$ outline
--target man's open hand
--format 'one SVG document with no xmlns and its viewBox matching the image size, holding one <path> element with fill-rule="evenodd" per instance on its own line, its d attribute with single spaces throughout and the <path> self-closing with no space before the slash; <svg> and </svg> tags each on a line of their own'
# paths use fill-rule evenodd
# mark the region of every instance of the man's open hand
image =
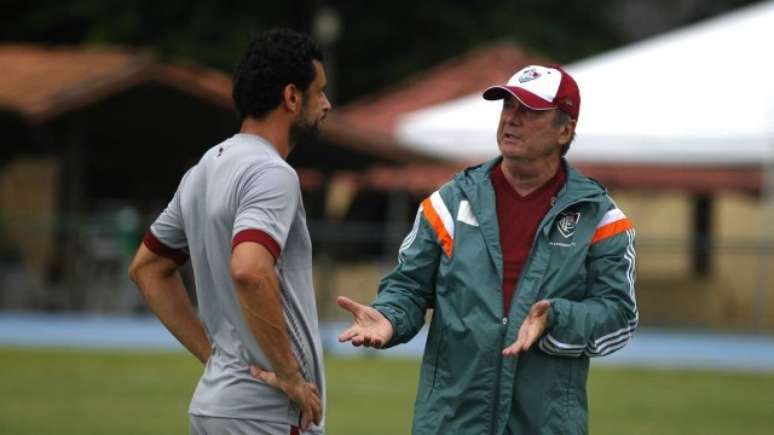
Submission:
<svg viewBox="0 0 774 435">
<path fill-rule="evenodd" d="M 522 351 L 527 351 L 544 332 L 548 322 L 548 317 L 551 305 L 549 301 L 544 299 L 535 303 L 531 308 L 527 316 L 519 329 L 517 340 L 512 344 L 504 349 L 501 353 L 505 356 L 515 356 Z"/>
<path fill-rule="evenodd" d="M 339 296 L 337 299 L 337 305 L 353 314 L 354 320 L 352 326 L 341 334 L 338 338 L 340 342 L 344 342 L 351 341 L 354 346 L 361 346 L 380 348 L 386 344 L 392 338 L 393 332 L 392 324 L 377 310 L 369 306 L 360 304 L 348 298 Z"/>
</svg>

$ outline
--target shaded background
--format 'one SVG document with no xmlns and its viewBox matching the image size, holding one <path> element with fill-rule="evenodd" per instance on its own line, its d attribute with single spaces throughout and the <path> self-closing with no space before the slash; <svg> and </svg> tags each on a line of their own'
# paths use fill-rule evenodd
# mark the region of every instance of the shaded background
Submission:
<svg viewBox="0 0 774 435">
<path fill-rule="evenodd" d="M 418 2 L 402 0 L 386 2 L 334 1 L 221 2 L 172 0 L 163 2 L 143 0 L 129 2 L 88 0 L 64 1 L 43 0 L 34 2 L 4 1 L 0 39 L 6 42 L 28 42 L 44 44 L 104 44 L 153 48 L 164 61 L 187 63 L 192 62 L 230 72 L 247 44 L 249 33 L 274 26 L 286 26 L 316 34 L 335 52 L 335 58 L 325 63 L 336 72 L 337 89 L 334 102 L 340 104 L 399 82 L 410 74 L 430 67 L 479 45 L 499 40 L 515 42 L 534 52 L 561 63 L 567 63 L 674 28 L 704 19 L 753 2 L 748 0 L 594 0 L 578 2 L 528 0 L 519 2 L 450 0 Z M 333 14 L 338 25 L 325 24 Z M 323 28 L 338 27 L 330 36 Z"/>
<path fill-rule="evenodd" d="M 231 71 L 254 32 L 278 25 L 311 32 L 323 43 L 334 109 L 319 137 L 298 147 L 289 159 L 299 173 L 314 246 L 314 264 L 329 387 L 328 432 L 336 434 L 394 434 L 408 432 L 424 331 L 410 343 L 385 352 L 365 352 L 334 343 L 348 318 L 332 302 L 339 293 L 365 302 L 373 298 L 380 277 L 395 264 L 398 247 L 411 226 L 418 203 L 461 168 L 478 162 L 427 151 L 397 134 L 398 126 L 411 114 L 461 99 L 502 81 L 526 64 L 544 62 L 571 64 L 732 12 L 753 2 L 697 0 L 483 1 L 162 1 L 0 1 L 0 392 L 0 434 L 185 433 L 187 404 L 201 368 L 149 312 L 125 272 L 144 231 L 170 199 L 183 173 L 210 147 L 237 131 L 239 125 L 231 100 Z M 638 294 L 642 325 L 630 345 L 612 356 L 593 360 L 589 383 L 590 427 L 594 434 L 643 434 L 770 433 L 774 420 L 774 285 L 773 262 L 774 164 L 649 166 L 626 164 L 591 165 L 579 161 L 585 172 L 603 181 L 637 228 Z M 769 40 L 750 43 L 751 61 L 770 55 Z M 664 71 L 692 65 L 693 55 L 664 67 Z M 191 272 L 187 266 L 182 273 L 193 296 Z M 729 76 L 743 69 L 729 64 Z"/>
<path fill-rule="evenodd" d="M 399 140 L 391 129 L 402 114 L 466 95 L 505 78 L 528 61 L 570 63 L 747 5 L 748 1 L 683 0 L 679 1 L 600 0 L 584 2 L 537 1 L 517 2 L 484 1 L 374 2 L 335 1 L 239 2 L 177 1 L 81 1 L 3 2 L 0 25 L 0 133 L 0 309 L 20 311 L 126 313 L 146 311 L 124 273 L 143 232 L 172 195 L 182 173 L 209 147 L 236 131 L 238 124 L 230 98 L 230 72 L 253 32 L 281 24 L 312 33 L 324 44 L 335 111 L 320 140 L 301 146 L 289 159 L 299 171 L 315 247 L 315 274 L 323 319 L 342 318 L 331 302 L 337 293 L 367 300 L 373 296 L 379 277 L 394 264 L 397 247 L 410 226 L 418 203 L 457 170 L 469 163 L 420 152 Z M 702 190 L 672 181 L 662 173 L 649 171 L 637 186 L 615 183 L 627 168 L 613 166 L 592 174 L 606 182 L 639 229 L 639 295 L 643 326 L 771 332 L 772 285 L 767 274 L 770 248 L 761 228 L 737 223 L 761 220 L 760 181 L 728 189 Z M 659 188 L 647 187 L 651 178 Z"/>
</svg>

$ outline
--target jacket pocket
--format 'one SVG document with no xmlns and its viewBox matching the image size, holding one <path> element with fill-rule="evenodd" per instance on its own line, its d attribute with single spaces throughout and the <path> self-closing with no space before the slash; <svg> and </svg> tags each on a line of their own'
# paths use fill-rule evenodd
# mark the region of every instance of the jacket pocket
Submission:
<svg viewBox="0 0 774 435">
<path fill-rule="evenodd" d="M 588 360 L 583 357 L 573 358 L 548 356 L 551 362 L 550 366 L 553 370 L 556 380 L 548 394 L 556 399 L 547 406 L 544 424 L 549 429 L 546 433 L 560 433 L 570 435 L 579 435 L 587 433 L 587 405 L 585 388 Z"/>
<path fill-rule="evenodd" d="M 587 434 L 588 430 L 588 408 L 586 388 L 589 364 L 588 358 L 584 357 L 571 359 L 569 384 L 568 385 L 566 407 L 567 405 L 568 423 L 573 424 L 579 434 Z"/>
<path fill-rule="evenodd" d="M 442 348 L 444 340 L 443 334 L 439 329 L 433 330 L 432 327 L 428 336 L 428 340 L 422 364 L 420 377 L 421 381 L 421 390 L 417 397 L 424 399 L 429 398 L 437 387 L 439 382 L 439 368 L 442 358 Z"/>
</svg>

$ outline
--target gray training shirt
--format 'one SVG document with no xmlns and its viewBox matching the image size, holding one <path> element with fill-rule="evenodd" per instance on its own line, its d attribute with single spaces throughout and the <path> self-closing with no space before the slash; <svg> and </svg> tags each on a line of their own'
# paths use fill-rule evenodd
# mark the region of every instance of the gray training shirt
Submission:
<svg viewBox="0 0 774 435">
<path fill-rule="evenodd" d="M 152 225 L 144 243 L 156 253 L 170 257 L 182 264 L 188 254 L 193 268 L 200 314 L 213 346 L 213 353 L 198 384 L 188 412 L 202 416 L 250 419 L 299 424 L 299 411 L 283 392 L 265 384 L 250 375 L 248 365 L 255 363 L 270 371 L 272 367 L 244 320 L 230 274 L 230 260 L 233 244 L 248 240 L 263 243 L 277 258 L 276 268 L 282 290 L 283 309 L 294 352 L 304 378 L 318 386 L 324 403 L 324 372 L 312 275 L 312 250 L 297 175 L 270 144 L 258 136 L 238 134 L 207 151 L 198 163 L 185 174 L 171 202 Z M 322 432 L 322 425 L 309 431 Z"/>
</svg>

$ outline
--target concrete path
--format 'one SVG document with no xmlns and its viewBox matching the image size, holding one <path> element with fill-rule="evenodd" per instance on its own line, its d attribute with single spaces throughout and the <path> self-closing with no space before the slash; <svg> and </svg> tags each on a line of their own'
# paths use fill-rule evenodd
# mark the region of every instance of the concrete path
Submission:
<svg viewBox="0 0 774 435">
<path fill-rule="evenodd" d="M 83 348 L 112 349 L 152 349 L 183 350 L 179 344 L 154 317 L 146 315 L 132 316 L 109 316 L 74 314 L 49 314 L 0 312 L 0 346 Z M 750 371 L 774 371 L 774 337 L 766 336 L 744 335 L 640 329 L 627 347 L 610 356 L 592 360 L 593 364 L 608 365 L 678 368 L 705 368 Z M 421 356 L 426 336 L 426 328 L 410 342 L 392 349 L 380 351 L 358 348 L 337 342 L 336 337 L 349 325 L 345 323 L 325 323 L 320 327 L 326 352 L 336 355 L 402 357 L 415 358 Z"/>
</svg>

